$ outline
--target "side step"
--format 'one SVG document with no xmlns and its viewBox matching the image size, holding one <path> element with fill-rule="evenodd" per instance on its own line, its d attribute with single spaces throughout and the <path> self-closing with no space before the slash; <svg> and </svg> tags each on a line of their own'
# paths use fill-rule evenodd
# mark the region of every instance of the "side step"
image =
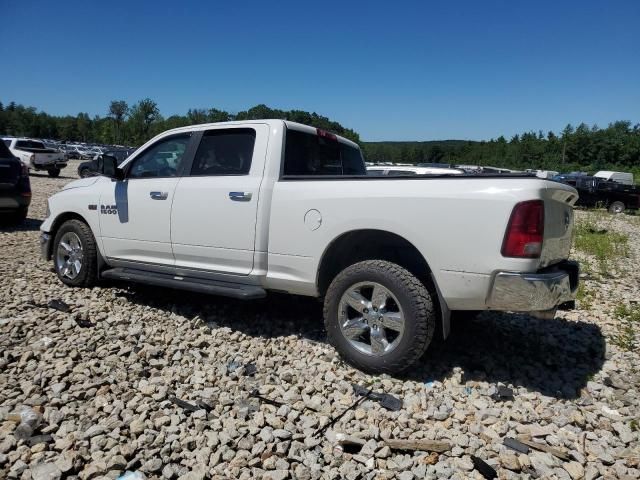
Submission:
<svg viewBox="0 0 640 480">
<path fill-rule="evenodd" d="M 229 297 L 238 299 L 247 300 L 263 298 L 266 296 L 266 292 L 263 288 L 259 286 L 217 281 L 159 273 L 127 268 L 113 268 L 101 272 L 101 278 L 127 281 L 202 293 Z"/>
</svg>

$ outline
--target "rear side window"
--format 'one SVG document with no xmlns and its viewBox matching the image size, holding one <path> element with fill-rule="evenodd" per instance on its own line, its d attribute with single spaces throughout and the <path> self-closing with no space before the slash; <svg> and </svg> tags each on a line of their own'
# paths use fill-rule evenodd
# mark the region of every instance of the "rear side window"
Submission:
<svg viewBox="0 0 640 480">
<path fill-rule="evenodd" d="M 235 129 L 217 129 L 204 132 L 194 159 L 191 171 L 191 176 L 245 175 L 249 173 L 254 149 L 256 134 L 254 129 L 246 128 L 239 128 Z"/>
<path fill-rule="evenodd" d="M 34 149 L 44 149 L 45 147 L 43 143 L 41 142 L 28 140 L 26 141 L 17 141 L 16 144 L 16 148 L 19 149 L 23 148 Z"/>
<path fill-rule="evenodd" d="M 286 142 L 283 174 L 287 176 L 332 175 L 367 175 L 360 150 L 340 142 L 330 137 L 316 135 L 295 130 L 288 129 L 286 135 Z"/>
</svg>

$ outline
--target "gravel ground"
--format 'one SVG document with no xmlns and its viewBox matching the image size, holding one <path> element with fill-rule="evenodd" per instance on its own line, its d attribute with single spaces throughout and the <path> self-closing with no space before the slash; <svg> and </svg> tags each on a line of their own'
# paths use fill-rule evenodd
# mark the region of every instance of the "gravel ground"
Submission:
<svg viewBox="0 0 640 480">
<path fill-rule="evenodd" d="M 472 321 L 455 323 L 449 341 L 432 346 L 426 358 L 402 377 L 369 377 L 344 364 L 324 341 L 320 305 L 316 300 L 277 295 L 250 303 L 146 287 L 111 284 L 89 290 L 67 288 L 58 281 L 50 265 L 39 260 L 38 229 L 48 197 L 76 175 L 74 161 L 59 179 L 32 175 L 33 200 L 28 222 L 18 229 L 0 229 L 0 479 L 116 478 L 126 470 L 142 472 L 147 478 L 340 479 L 484 478 L 474 466 L 473 455 L 493 466 L 501 478 L 640 478 L 638 351 L 620 349 L 610 340 L 620 332 L 620 323 L 612 314 L 615 305 L 640 301 L 640 223 L 633 217 L 616 218 L 609 226 L 630 235 L 630 257 L 619 262 L 614 278 L 585 280 L 594 297 L 588 310 L 559 313 L 555 320 L 537 320 L 523 315 L 485 314 Z M 389 411 L 369 399 L 347 413 L 322 435 L 313 434 L 356 400 L 351 383 L 369 386 L 404 400 L 400 411 Z M 447 441 L 442 453 L 392 450 L 384 442 L 391 438 Z M 43 421 L 30 438 L 25 439 L 12 414 L 27 405 L 42 413 Z M 533 441 L 542 446 L 522 454 L 502 444 L 505 436 Z M 500 399 L 495 395 L 500 385 L 512 388 L 514 397 Z M 54 299 L 67 303 L 69 313 L 46 306 Z M 249 396 L 255 390 L 278 405 Z M 177 405 L 174 397 L 189 403 Z"/>
</svg>

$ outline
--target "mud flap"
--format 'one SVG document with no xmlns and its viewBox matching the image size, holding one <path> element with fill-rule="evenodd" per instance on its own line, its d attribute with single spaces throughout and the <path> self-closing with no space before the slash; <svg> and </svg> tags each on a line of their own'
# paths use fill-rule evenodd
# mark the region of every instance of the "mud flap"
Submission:
<svg viewBox="0 0 640 480">
<path fill-rule="evenodd" d="M 441 318 L 442 334 L 443 340 L 447 339 L 450 333 L 450 328 L 451 312 L 445 300 L 442 295 L 440 290 L 436 282 L 435 277 L 431 274 L 432 281 L 436 291 L 438 298 L 440 309 L 441 314 Z"/>
</svg>

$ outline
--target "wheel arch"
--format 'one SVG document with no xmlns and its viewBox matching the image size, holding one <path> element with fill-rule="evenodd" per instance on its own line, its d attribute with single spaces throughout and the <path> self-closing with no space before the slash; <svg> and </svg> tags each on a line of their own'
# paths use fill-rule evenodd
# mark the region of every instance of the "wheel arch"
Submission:
<svg viewBox="0 0 640 480">
<path fill-rule="evenodd" d="M 65 212 L 57 216 L 53 222 L 49 232 L 48 232 L 51 238 L 46 255 L 47 260 L 51 260 L 53 252 L 54 242 L 55 238 L 60 227 L 67 221 L 75 219 L 80 221 L 87 225 L 92 232 L 94 237 L 96 240 L 96 249 L 99 272 L 106 264 L 101 253 L 98 240 L 90 224 L 85 217 L 76 212 L 68 211 L 70 212 Z"/>
<path fill-rule="evenodd" d="M 364 260 L 386 260 L 397 264 L 406 269 L 420 280 L 430 292 L 436 308 L 442 320 L 442 337 L 447 338 L 450 328 L 450 312 L 434 277 L 430 266 L 420 251 L 407 239 L 395 233 L 379 229 L 360 229 L 342 233 L 328 244 L 322 255 L 319 264 L 316 281 L 317 290 L 320 296 L 324 296 L 330 284 L 337 274 L 349 266 Z"/>
</svg>

